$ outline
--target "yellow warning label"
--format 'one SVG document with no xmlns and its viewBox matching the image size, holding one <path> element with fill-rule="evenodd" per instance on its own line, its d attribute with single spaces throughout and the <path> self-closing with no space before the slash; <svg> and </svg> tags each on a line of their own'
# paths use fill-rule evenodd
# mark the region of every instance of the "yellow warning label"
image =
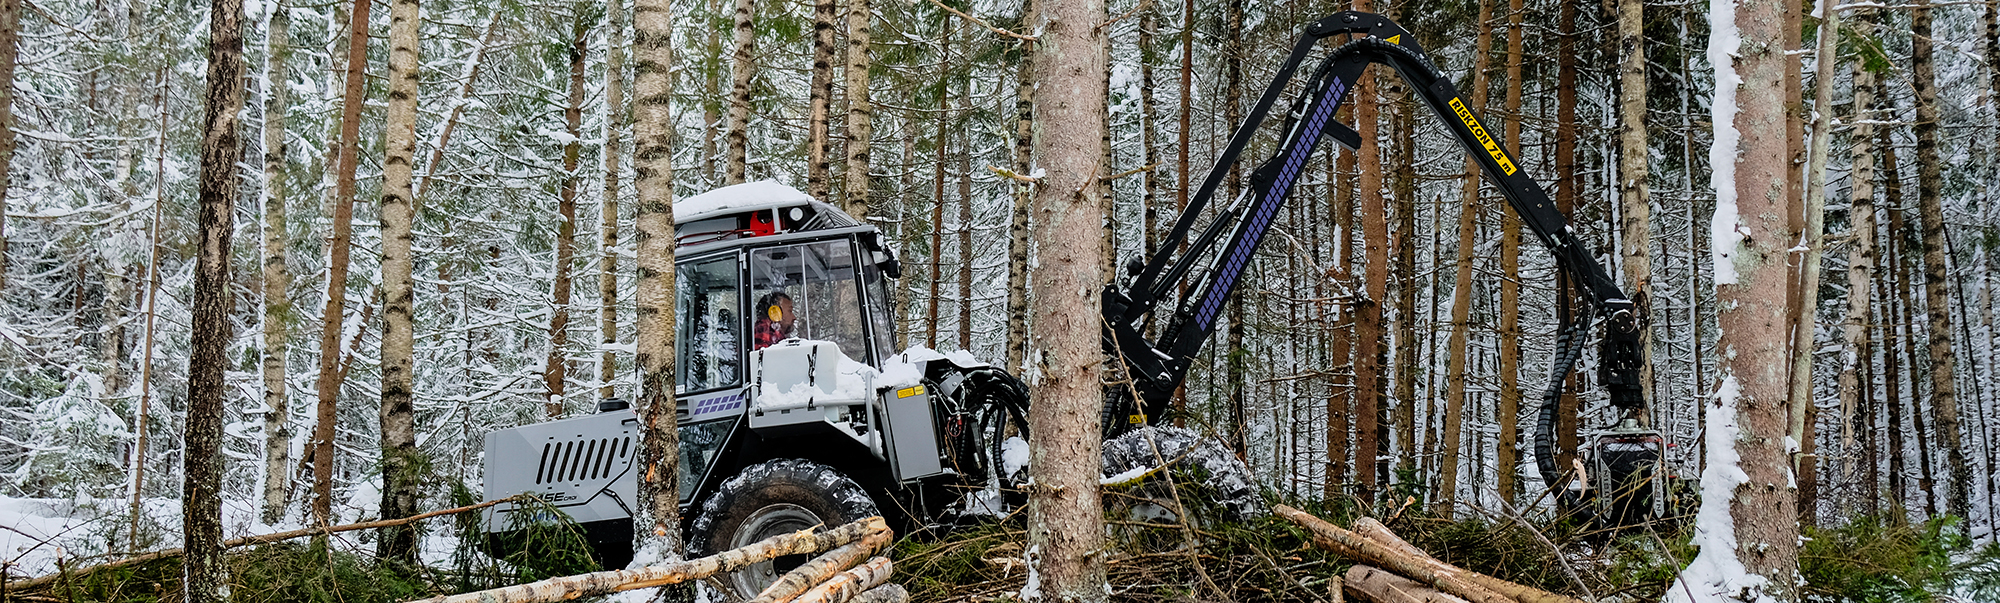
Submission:
<svg viewBox="0 0 2000 603">
<path fill-rule="evenodd" d="M 924 393 L 924 389 L 921 385 L 898 390 L 897 395 L 898 398 L 905 398 Z"/>
<path fill-rule="evenodd" d="M 1399 35 L 1393 36 L 1387 39 L 1386 41 L 1392 44 L 1400 44 L 1400 33 Z"/>
<path fill-rule="evenodd" d="M 1129 424 L 1139 425 L 1145 423 L 1145 417 L 1141 414 L 1133 414 L 1128 417 Z"/>
<path fill-rule="evenodd" d="M 1486 151 L 1494 160 L 1499 167 L 1503 175 L 1512 175 L 1518 170 L 1501 148 L 1493 139 L 1459 98 L 1454 97 L 1448 103 L 1462 122 L 1482 145 Z"/>
</svg>

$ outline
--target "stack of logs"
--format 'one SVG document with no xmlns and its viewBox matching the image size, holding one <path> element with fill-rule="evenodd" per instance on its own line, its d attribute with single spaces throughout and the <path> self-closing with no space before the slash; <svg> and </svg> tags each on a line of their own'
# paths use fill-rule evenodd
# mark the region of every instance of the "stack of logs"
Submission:
<svg viewBox="0 0 2000 603">
<path fill-rule="evenodd" d="M 750 603 L 906 603 L 909 594 L 900 586 L 886 583 L 893 570 L 890 559 L 878 555 L 892 540 L 893 534 L 881 517 L 872 517 L 823 532 L 804 531 L 776 536 L 741 548 L 698 559 L 633 569 L 600 572 L 555 578 L 529 584 L 421 600 L 421 603 L 533 603 L 571 600 L 580 597 L 693 582 L 737 570 L 782 556 L 824 553 L 789 572 L 754 598 Z"/>
<path fill-rule="evenodd" d="M 1275 512 L 1311 531 L 1316 545 L 1357 562 L 1338 584 L 1343 585 L 1344 594 L 1375 603 L 1583 603 L 1576 599 L 1478 573 L 1444 563 L 1398 537 L 1383 524 L 1371 518 L 1363 518 L 1355 522 L 1355 530 L 1348 530 L 1292 507 L 1277 504 Z M 1337 589 L 1334 595 L 1337 601 L 1341 593 Z"/>
</svg>

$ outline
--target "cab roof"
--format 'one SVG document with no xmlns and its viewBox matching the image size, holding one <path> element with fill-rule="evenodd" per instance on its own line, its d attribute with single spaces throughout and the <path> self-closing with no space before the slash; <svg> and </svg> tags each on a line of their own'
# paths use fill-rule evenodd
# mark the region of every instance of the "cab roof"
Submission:
<svg viewBox="0 0 2000 603">
<path fill-rule="evenodd" d="M 816 201 L 804 192 L 772 180 L 763 180 L 724 187 L 674 202 L 675 224 L 680 224 L 707 219 L 741 214 L 758 210 L 811 205 Z"/>
</svg>

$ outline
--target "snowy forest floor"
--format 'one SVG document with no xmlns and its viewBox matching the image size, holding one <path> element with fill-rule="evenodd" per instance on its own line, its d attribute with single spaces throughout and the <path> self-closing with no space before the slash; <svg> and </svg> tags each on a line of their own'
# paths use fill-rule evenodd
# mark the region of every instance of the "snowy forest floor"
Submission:
<svg viewBox="0 0 2000 603">
<path fill-rule="evenodd" d="M 232 601 L 388 602 L 481 589 L 594 570 L 580 539 L 553 528 L 512 563 L 492 559 L 473 546 L 459 546 L 481 527 L 468 515 L 433 520 L 426 532 L 422 564 L 406 566 L 375 559 L 369 538 L 358 533 L 321 542 L 306 540 L 240 549 L 231 554 Z M 1548 543 L 1508 516 L 1488 513 L 1477 519 L 1444 519 L 1411 504 L 1382 513 L 1384 522 L 1413 544 L 1454 565 L 1554 592 L 1606 601 L 1658 601 L 1693 552 L 1684 526 L 1610 533 L 1575 521 L 1526 518 Z M 1114 552 L 1106 561 L 1113 600 L 1143 602 L 1225 601 L 1328 602 L 1331 577 L 1343 574 L 1352 563 L 1314 546 L 1307 531 L 1273 515 L 1232 522 L 1206 522 L 1191 539 L 1182 527 L 1107 519 Z M 1949 519 L 1918 524 L 1865 518 L 1833 530 L 1809 528 L 1801 559 L 1807 593 L 1816 601 L 2000 601 L 2000 544 L 1977 545 Z M 913 601 L 976 602 L 1015 600 L 1029 577 L 1020 556 L 1027 543 L 1023 518 L 1019 512 L 1001 521 L 906 536 L 894 547 L 895 581 L 910 589 Z M 145 602 L 178 600 L 179 560 L 170 558 L 113 571 L 81 573 L 28 592 L 7 589 L 6 582 L 19 582 L 23 566 L 10 562 L 15 573 L 0 583 L 0 601 Z M 1337 505 L 1301 504 L 1310 513 L 1350 526 L 1358 507 L 1346 501 Z M 71 558 L 59 565 L 67 573 L 97 560 Z"/>
</svg>

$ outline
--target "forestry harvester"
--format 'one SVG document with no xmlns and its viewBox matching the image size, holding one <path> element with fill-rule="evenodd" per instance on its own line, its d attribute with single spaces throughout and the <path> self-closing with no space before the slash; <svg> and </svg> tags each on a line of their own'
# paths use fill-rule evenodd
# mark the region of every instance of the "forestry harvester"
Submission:
<svg viewBox="0 0 2000 603">
<path fill-rule="evenodd" d="M 876 228 L 787 186 L 760 181 L 719 189 L 676 202 L 676 343 L 679 495 L 689 555 L 711 554 L 814 525 L 834 525 L 880 513 L 914 526 L 1004 512 L 1020 502 L 1017 485 L 1024 478 L 1027 388 L 1007 372 L 961 353 L 894 349 L 890 280 L 901 276 L 896 257 Z M 1372 63 L 1388 64 L 1446 122 L 1510 205 L 1579 287 L 1606 327 L 1600 342 L 1599 379 L 1627 420 L 1598 438 L 1588 482 L 1599 495 L 1593 507 L 1599 520 L 1620 525 L 1660 514 L 1661 438 L 1634 422 L 1646 402 L 1639 376 L 1638 322 L 1632 303 L 1582 245 L 1540 186 L 1519 168 L 1404 29 L 1377 15 L 1344 11 L 1310 24 L 1154 255 L 1128 265 L 1129 283 L 1108 285 L 1102 293 L 1106 355 L 1131 384 L 1105 388 L 1103 469 L 1109 476 L 1167 461 L 1203 475 L 1201 488 L 1229 516 L 1260 511 L 1253 481 L 1235 456 L 1185 430 L 1145 427 L 1160 420 L 1320 139 L 1330 137 L 1352 150 L 1364 142 L 1353 130 L 1331 119 L 1358 76 Z M 597 414 L 495 431 L 486 436 L 485 491 L 489 499 L 529 492 L 548 504 L 494 506 L 486 525 L 501 538 L 552 506 L 580 524 L 602 565 L 621 568 L 631 557 L 631 506 L 636 504 L 638 420 L 625 403 L 606 399 Z M 1252 173 L 1250 189 L 1225 205 L 1188 241 L 1219 185 L 1318 42 L 1337 35 L 1354 38 L 1320 59 L 1286 117 L 1279 151 Z M 1552 455 L 1555 403 L 1581 352 L 1591 320 L 1563 325 L 1552 376 L 1536 422 L 1534 450 L 1546 484 L 1567 484 Z M 736 573 L 724 586 L 751 595 L 802 560 L 778 559 Z M 1144 333 L 1163 302 L 1185 287 L 1155 340 Z"/>
</svg>

